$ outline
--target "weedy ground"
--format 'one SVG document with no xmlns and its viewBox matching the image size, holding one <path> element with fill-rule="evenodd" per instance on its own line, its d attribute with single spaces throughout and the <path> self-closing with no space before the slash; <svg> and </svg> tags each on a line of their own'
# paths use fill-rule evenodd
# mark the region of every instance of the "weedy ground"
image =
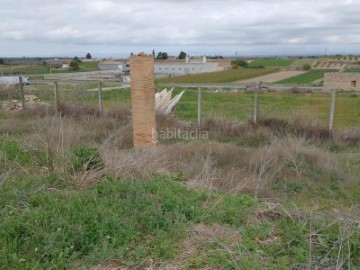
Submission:
<svg viewBox="0 0 360 270">
<path fill-rule="evenodd" d="M 137 150 L 132 149 L 131 114 L 126 108 L 108 111 L 101 115 L 92 107 L 76 107 L 62 104 L 60 114 L 52 109 L 38 109 L 0 114 L 0 269 L 267 269 L 360 269 L 360 130 L 337 132 L 332 138 L 321 126 L 275 118 L 261 118 L 256 126 L 246 122 L 240 123 L 221 118 L 209 118 L 204 121 L 203 131 L 209 132 L 207 139 L 163 138 L 155 149 Z M 173 117 L 157 116 L 158 130 L 179 129 L 190 132 L 196 129 L 193 123 Z"/>
</svg>

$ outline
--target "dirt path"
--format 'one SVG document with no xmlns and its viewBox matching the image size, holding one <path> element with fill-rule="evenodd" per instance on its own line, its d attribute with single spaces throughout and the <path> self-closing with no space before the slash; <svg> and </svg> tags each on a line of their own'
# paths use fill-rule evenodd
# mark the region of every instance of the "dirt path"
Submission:
<svg viewBox="0 0 360 270">
<path fill-rule="evenodd" d="M 281 71 L 279 72 L 273 73 L 265 75 L 250 79 L 240 81 L 238 81 L 242 83 L 255 82 L 262 82 L 271 83 L 285 79 L 291 77 L 299 75 L 304 73 L 307 71 Z"/>
</svg>

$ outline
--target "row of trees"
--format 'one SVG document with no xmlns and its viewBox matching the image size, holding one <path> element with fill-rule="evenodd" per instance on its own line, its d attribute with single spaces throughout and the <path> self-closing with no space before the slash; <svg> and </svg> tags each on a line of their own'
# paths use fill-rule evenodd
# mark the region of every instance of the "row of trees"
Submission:
<svg viewBox="0 0 360 270">
<path fill-rule="evenodd" d="M 167 52 L 163 52 L 159 51 L 156 55 L 155 50 L 153 50 L 152 53 L 154 57 L 154 58 L 159 59 L 164 59 L 162 60 L 168 59 L 168 54 Z M 181 51 L 178 57 L 178 59 L 185 59 L 187 55 L 184 51 Z M 133 54 L 134 53 L 130 54 L 133 55 Z"/>
</svg>

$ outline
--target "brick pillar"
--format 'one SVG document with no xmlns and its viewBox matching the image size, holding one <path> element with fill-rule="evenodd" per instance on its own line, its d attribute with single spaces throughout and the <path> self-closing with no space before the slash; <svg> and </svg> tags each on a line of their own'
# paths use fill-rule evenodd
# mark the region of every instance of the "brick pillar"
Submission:
<svg viewBox="0 0 360 270">
<path fill-rule="evenodd" d="M 141 148 L 154 146 L 157 142 L 156 122 L 155 103 L 155 92 L 154 69 L 154 59 L 153 55 L 139 55 L 137 56 L 131 56 L 130 59 L 131 93 L 132 107 L 133 135 L 133 143 L 135 148 Z"/>
</svg>

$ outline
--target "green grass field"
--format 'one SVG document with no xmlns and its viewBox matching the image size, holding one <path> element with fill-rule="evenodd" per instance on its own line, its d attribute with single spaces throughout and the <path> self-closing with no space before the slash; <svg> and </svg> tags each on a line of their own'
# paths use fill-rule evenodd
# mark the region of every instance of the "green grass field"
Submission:
<svg viewBox="0 0 360 270">
<path fill-rule="evenodd" d="M 88 71 L 94 71 L 98 70 L 98 66 L 99 62 L 98 61 L 95 61 L 91 62 L 81 62 L 79 65 L 81 70 Z"/>
<path fill-rule="evenodd" d="M 303 74 L 302 74 L 292 77 L 282 80 L 275 82 L 277 84 L 307 84 L 319 79 L 321 79 L 325 76 L 323 75 L 327 72 L 330 72 L 330 70 L 311 70 L 307 72 Z"/>
<path fill-rule="evenodd" d="M 206 73 L 200 74 L 189 75 L 173 77 L 164 78 L 156 80 L 159 82 L 188 83 L 225 83 L 248 79 L 252 78 L 271 73 L 277 70 L 273 68 L 263 69 L 231 69 L 226 71 Z"/>
<path fill-rule="evenodd" d="M 256 59 L 249 63 L 249 67 L 256 67 L 260 66 L 269 67 L 285 67 L 289 66 L 297 60 L 295 59 L 277 59 L 273 58 L 275 59 Z"/>
<path fill-rule="evenodd" d="M 345 72 L 359 73 L 360 73 L 360 69 L 346 69 Z"/>
<path fill-rule="evenodd" d="M 264 93 L 259 94 L 259 117 L 274 117 L 291 121 L 295 119 L 301 119 L 306 122 L 316 122 L 325 127 L 328 125 L 330 105 L 330 95 L 326 93 L 316 93 L 308 95 L 296 94 Z M 251 120 L 253 109 L 253 93 L 246 92 L 238 93 L 231 93 L 227 92 L 223 93 L 203 92 L 202 107 L 204 118 L 224 118 L 243 122 Z M 337 96 L 334 127 L 339 130 L 345 128 L 360 127 L 360 96 L 351 96 L 347 93 L 343 93 L 339 92 Z M 182 119 L 196 121 L 197 117 L 197 93 L 194 89 L 186 92 L 177 106 L 176 114 Z"/>
<path fill-rule="evenodd" d="M 88 269 L 97 264 L 104 263 L 104 270 L 107 260 L 116 258 L 117 266 L 145 269 L 151 265 L 151 261 L 181 263 L 187 265 L 187 269 L 259 269 L 263 268 L 282 269 L 290 269 L 293 265 L 306 264 L 310 253 L 318 263 L 325 257 L 332 262 L 337 258 L 345 259 L 349 251 L 348 246 L 335 245 L 334 242 L 344 237 L 351 247 L 351 260 L 347 263 L 355 268 L 359 265 L 359 234 L 355 232 L 348 236 L 338 224 L 332 225 L 331 221 L 311 219 L 311 223 L 290 218 L 280 211 L 267 212 L 267 207 L 248 195 L 238 196 L 199 191 L 186 188 L 171 177 L 154 177 L 152 181 L 109 179 L 104 179 L 94 186 L 80 190 L 72 187 L 55 177 L 45 177 L 37 179 L 30 177 L 22 178 L 18 176 L 1 187 L 0 206 L 2 210 L 0 214 L 0 262 L 4 269 L 76 269 L 80 267 Z M 321 244 L 315 243 L 309 245 L 306 236 L 314 231 L 321 231 Z M 267 213 L 272 216 L 258 217 L 259 213 Z M 186 250 L 190 242 L 193 249 Z M 333 252 L 325 256 L 329 249 Z"/>
<path fill-rule="evenodd" d="M 330 95 L 327 93 L 295 94 L 283 93 L 268 93 L 262 92 L 259 96 L 260 107 L 259 108 L 259 116 L 280 118 L 290 120 L 298 118 L 308 122 L 316 121 L 323 126 L 328 126 L 330 102 Z M 253 110 L 253 93 L 241 91 L 236 93 L 229 90 L 216 93 L 215 92 L 204 89 L 202 95 L 202 114 L 204 118 L 218 117 L 244 122 L 248 121 L 252 118 Z M 360 127 L 360 97 L 347 92 L 338 92 L 337 96 L 336 105 L 335 121 L 334 125 L 336 129 L 356 127 Z M 70 84 L 59 84 L 60 96 L 65 103 L 89 104 L 97 106 L 98 100 L 98 95 L 97 91 L 86 91 L 89 89 L 96 89 L 97 83 L 87 83 L 74 86 Z M 197 90 L 192 88 L 188 88 L 177 106 L 176 111 L 177 116 L 181 119 L 196 122 L 197 116 Z M 131 95 L 129 89 L 116 89 L 103 92 L 103 103 L 105 108 L 113 108 L 124 105 L 131 108 Z M 41 100 L 52 103 L 54 102 L 54 97 L 53 86 L 49 85 L 39 86 L 30 85 L 25 88 L 25 93 L 38 96 Z M 175 88 L 173 95 L 180 93 L 184 89 L 180 88 Z M 103 88 L 110 87 L 114 87 L 114 84 L 104 84 Z M 12 96 L 19 99 L 18 93 Z"/>
<path fill-rule="evenodd" d="M 2 73 L 4 75 L 20 75 L 24 74 L 29 75 L 35 75 L 50 74 L 50 69 L 50 65 L 44 65 L 40 64 L 34 65 L 26 64 L 28 65 L 1 65 Z M 93 61 L 95 62 L 83 62 L 79 64 L 80 70 L 75 71 L 69 70 L 61 70 L 52 68 L 51 73 L 65 73 L 78 72 L 93 71 L 98 70 L 98 62 Z"/>
</svg>

